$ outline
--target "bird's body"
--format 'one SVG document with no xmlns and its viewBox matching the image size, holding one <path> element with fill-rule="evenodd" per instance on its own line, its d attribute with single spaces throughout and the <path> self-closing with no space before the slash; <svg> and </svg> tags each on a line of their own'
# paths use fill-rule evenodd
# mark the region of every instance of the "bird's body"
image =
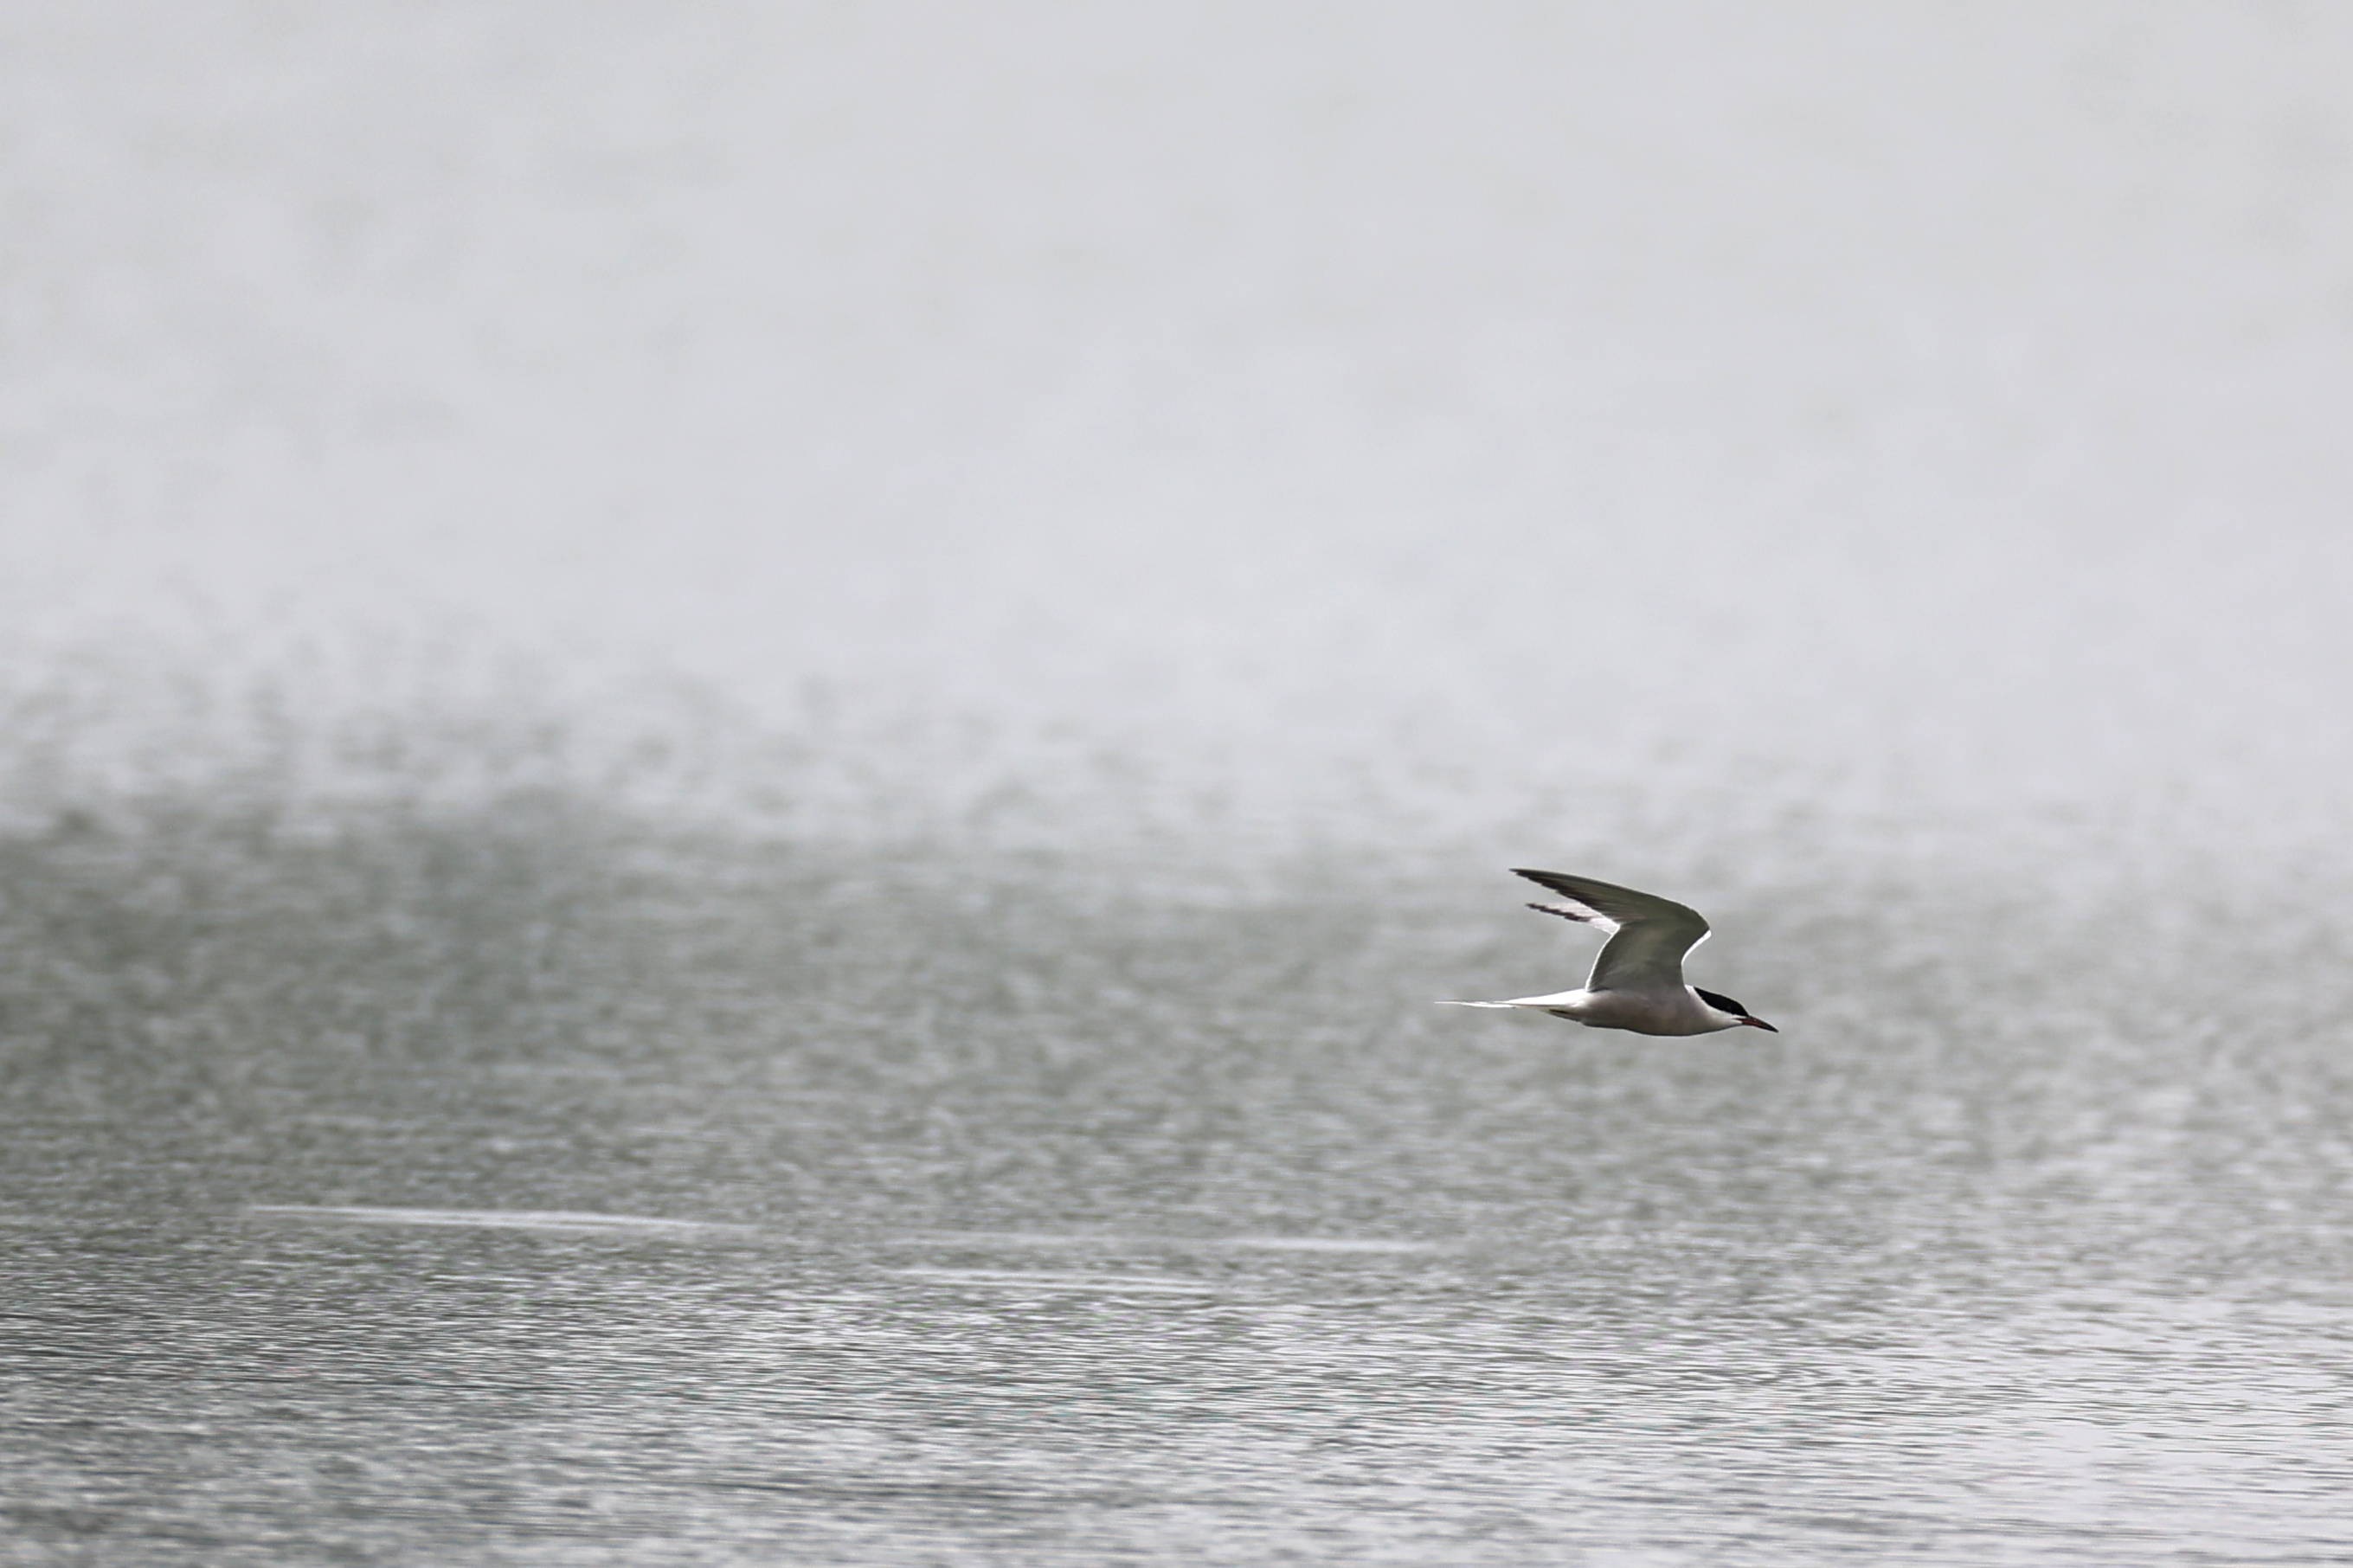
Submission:
<svg viewBox="0 0 2353 1568">
<path fill-rule="evenodd" d="M 1561 896 L 1561 904 L 1531 904 L 1531 909 L 1599 928 L 1610 935 L 1582 989 L 1549 994 L 1458 1005 L 1538 1010 L 1587 1026 L 1660 1036 L 1694 1036 L 1745 1026 L 1778 1032 L 1732 998 L 1689 985 L 1682 975 L 1683 956 L 1709 934 L 1708 923 L 1692 909 L 1667 900 L 1590 879 L 1522 868 L 1515 872 Z"/>
</svg>

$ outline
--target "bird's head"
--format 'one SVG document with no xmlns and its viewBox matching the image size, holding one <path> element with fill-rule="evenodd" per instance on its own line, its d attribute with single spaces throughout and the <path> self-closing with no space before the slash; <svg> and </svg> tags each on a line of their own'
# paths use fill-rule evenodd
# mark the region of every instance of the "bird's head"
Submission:
<svg viewBox="0 0 2353 1568">
<path fill-rule="evenodd" d="M 1725 995 L 1694 987 L 1694 993 L 1711 1007 L 1734 1018 L 1737 1025 L 1757 1027 L 1770 1032 L 1778 1032 L 1776 1026 L 1751 1015 L 1742 1004 Z"/>
</svg>

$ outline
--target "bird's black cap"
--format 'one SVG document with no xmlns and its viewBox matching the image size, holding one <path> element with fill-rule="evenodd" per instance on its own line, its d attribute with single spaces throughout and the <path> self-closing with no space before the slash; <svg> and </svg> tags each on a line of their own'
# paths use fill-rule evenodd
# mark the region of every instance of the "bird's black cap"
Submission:
<svg viewBox="0 0 2353 1568">
<path fill-rule="evenodd" d="M 1744 1005 L 1728 996 L 1694 986 L 1692 990 L 1704 1002 L 1720 1011 L 1730 1014 L 1769 1032 L 1778 1032 L 1774 1026 L 1752 1016 Z"/>
</svg>

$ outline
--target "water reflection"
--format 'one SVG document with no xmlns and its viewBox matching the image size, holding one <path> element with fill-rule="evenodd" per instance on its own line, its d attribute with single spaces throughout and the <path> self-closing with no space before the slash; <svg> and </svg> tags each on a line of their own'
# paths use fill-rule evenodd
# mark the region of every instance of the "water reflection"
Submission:
<svg viewBox="0 0 2353 1568">
<path fill-rule="evenodd" d="M 2121 902 L 2075 934 L 1951 885 L 1756 903 L 1712 976 L 1774 998 L 1783 1037 L 1658 1046 L 1529 1020 L 1468 1019 L 1430 999 L 1562 963 L 1559 940 L 1500 918 L 1480 871 L 1372 890 L 1326 865 L 1221 897 L 1040 864 L 837 856 L 629 829 L 547 800 L 461 818 L 382 815 L 300 833 L 196 811 L 6 845 L 9 1525 L 20 1561 L 761 1562 L 1057 1561 L 2125 1563 L 2340 1557 L 2348 1215 L 2348 1076 L 2309 991 L 2270 981 L 2268 937 L 2202 960 Z M 2074 974 L 2063 1005 L 2029 1016 L 2001 999 L 2058 952 Z M 2251 976 L 2268 1012 L 2212 1024 Z"/>
</svg>

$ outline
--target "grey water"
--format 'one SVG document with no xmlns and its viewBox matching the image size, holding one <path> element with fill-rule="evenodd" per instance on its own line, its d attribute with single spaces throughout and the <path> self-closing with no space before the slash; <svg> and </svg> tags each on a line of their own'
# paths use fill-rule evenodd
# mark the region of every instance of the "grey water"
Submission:
<svg viewBox="0 0 2353 1568">
<path fill-rule="evenodd" d="M 1159 3 L 280 5 L 273 0 L 86 0 L 0 9 L 0 1563 L 581 1563 L 2230 1564 L 2353 1562 L 2353 1022 L 2352 445 L 2353 10 L 2325 4 Z M 1692 971 L 1783 1031 L 1661 1042 L 1434 1005 L 1573 984 L 1588 950 L 1520 906 L 1514 864 L 1591 874 L 1690 900 L 1717 924 Z"/>
<path fill-rule="evenodd" d="M 1782 1035 L 1662 1042 L 1435 1007 L 1431 1000 L 1568 973 L 1580 954 L 1486 868 L 1398 874 L 1303 862 L 1250 885 L 1018 857 L 844 856 L 647 829 L 545 798 L 461 817 L 383 813 L 291 833 L 248 815 L 75 824 L 5 844 L 10 1135 L 1 1154 L 7 1561 L 166 1563 L 2328 1563 L 2353 1552 L 2342 1501 L 2353 1479 L 2353 1071 L 2342 1051 L 2345 954 L 2323 920 L 2235 941 L 2134 915 L 2139 899 L 2050 920 L 1988 888 L 1719 889 L 1701 969 L 1776 1018 Z"/>
</svg>

